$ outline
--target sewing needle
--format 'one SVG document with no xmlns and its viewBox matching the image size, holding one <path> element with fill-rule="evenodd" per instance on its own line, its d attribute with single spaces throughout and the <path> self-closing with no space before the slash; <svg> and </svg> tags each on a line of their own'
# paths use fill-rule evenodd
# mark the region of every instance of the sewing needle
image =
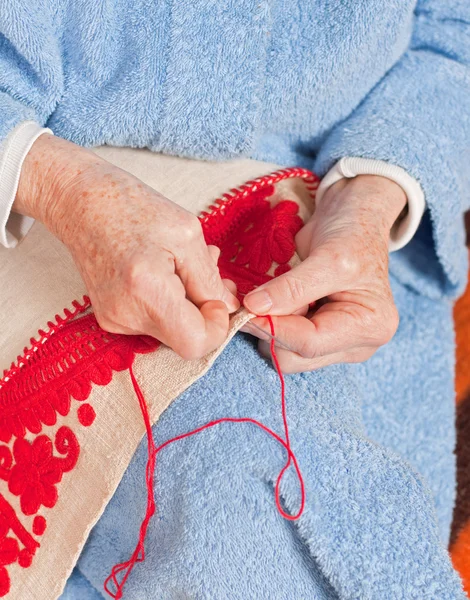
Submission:
<svg viewBox="0 0 470 600">
<path fill-rule="evenodd" d="M 271 341 L 273 338 L 277 345 L 292 352 L 296 352 L 289 345 L 285 343 L 278 339 L 278 338 L 251 321 L 249 321 L 246 325 L 255 329 L 267 336 Z"/>
</svg>

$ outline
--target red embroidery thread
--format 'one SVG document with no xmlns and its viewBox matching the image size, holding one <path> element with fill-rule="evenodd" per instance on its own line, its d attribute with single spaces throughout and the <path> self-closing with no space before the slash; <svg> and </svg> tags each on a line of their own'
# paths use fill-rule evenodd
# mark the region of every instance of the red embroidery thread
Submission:
<svg viewBox="0 0 470 600">
<path fill-rule="evenodd" d="M 104 589 L 108 595 L 116 600 L 120 600 L 123 596 L 123 590 L 127 580 L 136 564 L 145 560 L 145 540 L 149 523 L 156 511 L 154 484 L 156 458 L 159 452 L 173 443 L 185 438 L 193 436 L 222 423 L 251 423 L 265 431 L 287 450 L 287 461 L 277 477 L 275 488 L 275 499 L 277 510 L 285 519 L 295 521 L 302 515 L 305 505 L 305 487 L 302 475 L 295 455 L 291 448 L 286 410 L 285 387 L 285 381 L 276 355 L 274 338 L 275 332 L 272 317 L 267 315 L 272 336 L 270 347 L 272 357 L 281 385 L 281 407 L 284 431 L 284 439 L 262 423 L 252 418 L 235 418 L 229 417 L 217 419 L 186 433 L 173 437 L 157 447 L 155 446 L 147 404 L 134 374 L 132 366 L 130 368 L 131 379 L 138 399 L 146 429 L 148 448 L 148 459 L 146 469 L 147 503 L 146 513 L 141 525 L 138 542 L 131 557 L 123 563 L 115 565 L 104 583 Z M 285 512 L 281 505 L 280 494 L 280 484 L 285 473 L 291 464 L 293 464 L 300 485 L 301 501 L 298 512 L 294 515 Z M 115 593 L 108 588 L 111 581 L 116 589 Z M 118 581 L 117 576 L 124 571 L 122 579 Z"/>
<path fill-rule="evenodd" d="M 286 272 L 290 269 L 288 264 L 295 252 L 295 235 L 304 224 L 298 215 L 298 206 L 294 201 L 281 200 L 275 207 L 271 207 L 268 199 L 275 191 L 275 185 L 284 179 L 301 178 L 313 202 L 320 179 L 310 171 L 302 168 L 291 168 L 281 170 L 249 182 L 225 194 L 216 200 L 209 210 L 201 214 L 200 219 L 207 244 L 217 245 L 221 250 L 218 265 L 222 277 L 232 279 L 237 285 L 237 292 L 239 299 L 243 298 L 248 292 L 273 278 L 268 273 L 273 263 L 277 263 L 273 276 Z"/>
<path fill-rule="evenodd" d="M 28 532 L 18 519 L 14 510 L 0 493 L 0 540 L 4 540 L 14 539 L 15 544 L 7 543 L 10 547 L 10 552 L 5 555 L 2 561 L 0 557 L 0 597 L 5 596 L 10 590 L 10 578 L 6 566 L 15 562 L 18 560 L 19 564 L 24 567 L 28 561 L 28 557 L 32 558 L 39 544 Z M 17 539 L 12 538 L 8 538 L 7 534 L 10 530 L 14 533 Z M 24 548 L 20 551 L 18 540 L 23 544 Z M 18 547 L 18 552 L 15 551 L 11 552 L 13 546 Z"/>
<path fill-rule="evenodd" d="M 28 352 L 28 358 L 19 360 L 18 366 L 13 366 L 0 384 L 0 441 L 8 443 L 13 435 L 18 438 L 24 437 L 27 431 L 36 434 L 42 430 L 42 425 L 55 425 L 58 414 L 65 416 L 69 413 L 72 398 L 81 401 L 86 400 L 91 392 L 92 384 L 106 385 L 111 381 L 113 372 L 127 369 L 132 361 L 135 353 L 144 353 L 152 351 L 160 344 L 148 336 L 123 336 L 106 332 L 100 328 L 93 313 L 77 319 L 62 323 L 55 333 L 43 338 L 42 343 L 37 343 L 34 352 Z M 15 376 L 20 373 L 24 376 Z"/>
<path fill-rule="evenodd" d="M 31 443 L 23 437 L 29 432 L 39 434 L 43 424 L 54 425 L 58 414 L 65 416 L 69 413 L 72 398 L 81 401 L 89 397 L 93 384 L 106 385 L 111 380 L 113 371 L 128 369 L 137 353 L 148 353 L 157 348 L 160 342 L 145 336 L 122 336 L 106 333 L 99 327 L 93 314 L 84 314 L 90 307 L 89 299 L 85 297 L 83 304 L 74 303 L 75 311 L 65 311 L 65 319 L 56 315 L 56 323 L 49 322 L 47 332 L 40 330 L 38 340 L 32 339 L 31 346 L 4 375 L 0 383 L 0 440 L 7 443 L 14 435 L 13 454 L 8 446 L 0 444 L 0 479 L 8 482 L 8 491 L 19 497 L 22 514 L 33 515 L 42 507 L 53 508 L 58 500 L 57 486 L 65 473 L 73 469 L 78 459 L 80 450 L 77 438 L 70 428 L 63 426 L 55 434 L 55 449 L 61 456 L 54 456 L 52 441 L 45 434 L 37 435 Z M 0 598 L 10 592 L 11 582 L 6 566 L 15 562 L 25 569 L 30 566 L 39 544 L 20 522 L 13 508 L 0 493 Z M 1 526 L 4 521 L 18 539 L 12 538 L 18 546 L 18 552 L 2 555 Z M 78 408 L 80 424 L 90 426 L 94 419 L 94 409 L 87 403 Z M 48 524 L 42 515 L 36 515 L 31 526 L 35 536 L 43 535 Z M 20 550 L 18 540 L 25 546 Z M 11 541 L 6 546 L 11 549 Z"/>
<path fill-rule="evenodd" d="M 66 458 L 60 458 L 53 456 L 53 444 L 49 437 L 45 435 L 38 436 L 32 443 L 20 438 L 15 441 L 13 449 L 13 455 L 16 462 L 10 473 L 8 489 L 13 494 L 20 497 L 20 503 L 22 511 L 25 515 L 32 515 L 38 512 L 42 505 L 50 509 L 57 503 L 58 495 L 56 485 L 61 481 L 63 473 L 73 469 L 78 459 L 79 453 L 79 446 L 78 441 L 72 430 L 64 426 L 57 431 L 55 439 L 55 447 Z"/>
<path fill-rule="evenodd" d="M 21 550 L 18 556 L 18 561 L 19 565 L 23 568 L 28 568 L 32 563 L 33 557 L 34 555 L 26 549 L 22 549 L 24 550 Z"/>
</svg>

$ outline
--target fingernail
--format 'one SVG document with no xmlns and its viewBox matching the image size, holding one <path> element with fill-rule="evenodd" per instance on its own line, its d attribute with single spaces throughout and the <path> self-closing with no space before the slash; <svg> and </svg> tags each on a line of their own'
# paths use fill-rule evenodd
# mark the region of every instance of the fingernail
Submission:
<svg viewBox="0 0 470 600">
<path fill-rule="evenodd" d="M 231 291 L 226 288 L 224 292 L 223 300 L 227 306 L 227 307 L 231 312 L 235 311 L 240 307 L 240 303 L 235 295 L 233 295 Z"/>
<path fill-rule="evenodd" d="M 256 314 L 261 314 L 269 311 L 273 304 L 270 295 L 265 290 L 261 290 L 250 293 L 246 296 L 244 303 L 247 308 L 252 312 Z"/>
</svg>

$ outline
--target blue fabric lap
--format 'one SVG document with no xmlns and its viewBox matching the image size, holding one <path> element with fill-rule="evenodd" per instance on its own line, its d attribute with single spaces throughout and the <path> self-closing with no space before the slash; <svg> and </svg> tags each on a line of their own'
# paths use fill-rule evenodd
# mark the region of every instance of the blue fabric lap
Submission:
<svg viewBox="0 0 470 600">
<path fill-rule="evenodd" d="M 268 435 L 251 425 L 224 424 L 168 447 L 158 459 L 156 488 L 158 512 L 149 529 L 146 561 L 135 569 L 125 590 L 128 600 L 185 598 L 204 599 L 242 598 L 317 599 L 464 599 L 460 584 L 450 565 L 445 546 L 448 537 L 454 490 L 452 361 L 448 358 L 453 342 L 450 302 L 432 302 L 394 282 L 394 291 L 402 319 L 396 338 L 365 365 L 342 365 L 287 378 L 288 413 L 293 447 L 298 457 L 306 483 L 307 503 L 303 517 L 295 524 L 284 521 L 276 511 L 272 486 L 285 459 L 283 450 Z M 238 334 L 211 370 L 170 406 L 153 429 L 158 443 L 221 416 L 250 416 L 281 432 L 278 377 L 247 337 Z M 99 591 L 113 564 L 127 559 L 134 546 L 145 503 L 144 469 L 147 450 L 142 442 L 117 491 L 91 535 L 77 565 L 80 571 Z M 287 474 L 281 489 L 286 508 L 294 513 L 299 503 L 299 487 L 292 473 Z M 61 600 L 74 600 L 82 596 L 68 596 Z M 423 355 L 428 359 L 423 371 Z"/>
<path fill-rule="evenodd" d="M 165 600 L 183 598 L 220 599 L 261 598 L 273 584 L 278 598 L 312 598 L 316 600 L 332 600 L 337 598 L 324 578 L 293 526 L 282 519 L 275 510 L 272 481 L 275 470 L 283 466 L 283 454 L 274 441 L 266 440 L 263 432 L 254 430 L 251 425 L 226 424 L 168 448 L 158 459 L 156 493 L 158 514 L 149 529 L 146 562 L 136 568 L 126 589 L 126 597 L 130 600 L 148 598 Z M 227 358 L 233 364 L 229 372 L 220 363 L 209 381 L 196 383 L 197 391 L 183 394 L 162 417 L 154 430 L 156 440 L 162 440 L 224 415 L 244 415 L 251 403 L 250 413 L 267 422 L 272 412 L 268 404 L 278 400 L 278 384 L 269 366 L 260 360 L 252 343 L 241 337 L 233 343 Z M 112 565 L 128 557 L 134 547 L 140 520 L 145 509 L 145 488 L 142 477 L 145 468 L 146 450 L 144 442 L 140 447 L 117 492 L 91 536 L 78 566 L 99 590 Z M 270 381 L 262 395 L 248 373 L 245 382 L 237 381 L 242 356 L 249 361 L 254 359 Z M 207 387 L 218 391 L 207 404 L 200 394 Z M 263 454 L 267 451 L 270 456 L 271 469 L 265 471 Z M 241 395 L 243 383 L 247 385 L 246 394 Z"/>
<path fill-rule="evenodd" d="M 66 588 L 60 598 L 60 600 L 101 600 L 104 598 L 81 573 L 76 567 L 67 582 Z"/>
</svg>

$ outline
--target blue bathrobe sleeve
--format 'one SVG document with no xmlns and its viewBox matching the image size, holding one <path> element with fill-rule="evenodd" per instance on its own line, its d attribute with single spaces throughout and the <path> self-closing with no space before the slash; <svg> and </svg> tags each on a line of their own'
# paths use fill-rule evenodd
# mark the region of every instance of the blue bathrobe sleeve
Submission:
<svg viewBox="0 0 470 600">
<path fill-rule="evenodd" d="M 333 129 L 321 149 L 316 162 L 316 170 L 321 176 L 342 156 L 355 156 L 379 159 L 401 166 L 421 183 L 428 208 L 419 231 L 411 243 L 391 257 L 391 271 L 404 283 L 432 296 L 454 296 L 460 292 L 466 280 L 467 268 L 462 212 L 470 207 L 470 0 L 419 0 L 415 10 L 415 21 L 409 49 L 348 118 Z M 430 245 L 435 249 L 430 253 Z"/>
<path fill-rule="evenodd" d="M 54 110 L 63 93 L 63 76 L 60 37 L 57 32 L 61 14 L 57 4 L 48 0 L 38 0 L 30 1 L 18 0 L 14 2 L 0 2 L 0 143 L 13 128 L 22 121 L 29 120 L 36 121 L 43 126 Z"/>
</svg>

